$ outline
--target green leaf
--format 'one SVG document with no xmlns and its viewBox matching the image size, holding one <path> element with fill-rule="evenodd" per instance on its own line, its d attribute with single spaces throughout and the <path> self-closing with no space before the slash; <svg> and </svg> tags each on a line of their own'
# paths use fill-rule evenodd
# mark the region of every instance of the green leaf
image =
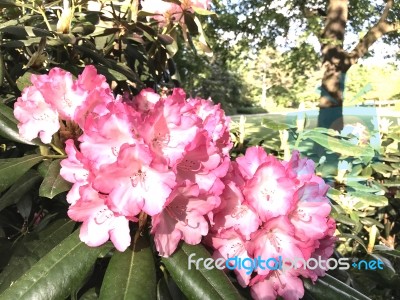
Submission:
<svg viewBox="0 0 400 300">
<path fill-rule="evenodd" d="M 121 73 L 110 68 L 105 67 L 98 65 L 96 67 L 100 74 L 104 75 L 107 79 L 107 80 L 114 81 L 127 81 L 128 79 L 126 76 Z"/>
<path fill-rule="evenodd" d="M 269 129 L 276 130 L 286 130 L 294 127 L 294 125 L 291 125 L 274 121 L 270 119 L 264 118 L 262 121 L 262 126 Z"/>
<path fill-rule="evenodd" d="M 346 179 L 346 185 L 359 192 L 364 192 L 368 193 L 379 192 L 380 190 L 379 188 L 373 187 L 358 183 L 359 182 L 353 181 L 347 181 Z"/>
<path fill-rule="evenodd" d="M 340 195 L 342 195 L 342 193 L 340 191 L 333 188 L 329 188 L 328 193 L 327 191 L 327 196 L 331 199 L 335 201 L 339 201 L 340 199 Z"/>
<path fill-rule="evenodd" d="M 72 220 L 60 219 L 52 223 L 37 235 L 32 233 L 28 234 L 26 237 L 17 242 L 13 255 L 4 270 L 0 274 L 0 293 L 6 289 L 16 280 L 22 276 L 25 272 L 65 238 L 71 234 L 76 223 Z"/>
<path fill-rule="evenodd" d="M 371 300 L 368 297 L 347 285 L 333 277 L 327 274 L 323 277 L 319 277 L 314 285 L 309 279 L 304 279 L 304 286 L 305 290 L 309 292 L 314 299 L 335 300 L 339 299 L 342 300 L 350 299 L 353 300 Z"/>
<path fill-rule="evenodd" d="M 158 283 L 157 286 L 157 300 L 173 300 L 173 299 L 170 293 L 166 282 L 164 278 L 161 278 Z"/>
<path fill-rule="evenodd" d="M 339 237 L 343 237 L 348 239 L 352 239 L 359 243 L 365 250 L 367 253 L 367 248 L 364 242 L 361 238 L 356 235 L 352 234 L 343 233 L 339 235 L 341 236 Z"/>
<path fill-rule="evenodd" d="M 152 251 L 148 242 L 144 238 L 140 238 L 134 248 L 134 252 L 130 247 L 123 253 L 116 251 L 111 259 L 104 278 L 101 289 L 99 299 L 119 299 L 124 300 L 147 299 L 156 299 L 156 273 Z"/>
<path fill-rule="evenodd" d="M 0 102 L 0 136 L 16 142 L 32 145 L 37 144 L 39 144 L 35 142 L 26 140 L 19 135 L 19 131 L 17 127 L 18 122 L 15 118 L 13 114 L 13 109 Z"/>
<path fill-rule="evenodd" d="M 212 15 L 216 15 L 216 13 L 212 11 L 207 10 L 202 8 L 193 6 L 192 8 L 195 12 L 196 13 L 200 15 L 204 15 L 207 16 Z"/>
<path fill-rule="evenodd" d="M 237 299 L 243 299 L 224 272 L 215 268 L 207 271 L 205 268 L 201 268 L 197 271 L 192 264 L 190 270 L 188 263 L 189 255 L 194 254 L 191 259 L 206 259 L 211 257 L 207 250 L 201 245 L 194 246 L 183 243 L 179 249 L 171 256 L 167 258 L 162 258 L 162 261 L 174 280 L 185 295 L 190 299 L 199 299 L 204 300 L 208 299 L 212 300 L 223 299 L 228 299 L 232 300 Z"/>
<path fill-rule="evenodd" d="M 175 40 L 169 35 L 165 34 L 158 34 L 157 36 L 159 41 L 164 45 L 168 45 L 172 44 Z"/>
<path fill-rule="evenodd" d="M 21 277 L 0 295 L 0 299 L 64 299 L 74 291 L 81 286 L 81 284 L 91 270 L 97 258 L 107 246 L 90 248 L 78 239 L 79 230 L 77 230 L 58 245 L 34 265 Z"/>
<path fill-rule="evenodd" d="M 0 165 L 0 192 L 2 192 L 12 185 L 14 183 L 31 168 L 38 163 L 43 160 L 43 157 L 35 154 L 33 155 L 28 155 L 20 158 L 10 159 L 6 162 Z"/>
<path fill-rule="evenodd" d="M 387 165 L 383 163 L 373 163 L 375 164 L 371 164 L 371 167 L 378 173 L 382 174 L 384 177 L 389 178 L 390 178 L 393 171 L 393 168 L 388 165 Z"/>
<path fill-rule="evenodd" d="M 367 146 L 362 147 L 352 144 L 349 142 L 344 140 L 340 140 L 336 138 L 314 131 L 310 131 L 303 134 L 302 137 L 304 139 L 308 138 L 319 144 L 327 149 L 345 156 L 358 157 L 364 156 L 373 157 L 374 155 L 374 151 L 371 147 Z"/>
<path fill-rule="evenodd" d="M 0 29 L 1 32 L 4 32 L 9 34 L 15 36 L 16 39 L 21 39 L 29 37 L 41 37 L 52 36 L 51 32 L 47 31 L 49 30 L 41 29 L 36 27 L 28 26 L 8 26 Z"/>
<path fill-rule="evenodd" d="M 55 196 L 65 191 L 67 191 L 71 188 L 71 184 L 63 179 L 60 174 L 60 168 L 61 170 L 60 162 L 60 158 L 51 162 L 45 175 L 42 183 L 39 189 L 39 196 L 46 197 L 51 199 Z"/>
<path fill-rule="evenodd" d="M 4 8 L 15 7 L 20 6 L 13 0 L 0 0 L 0 8 Z"/>
<path fill-rule="evenodd" d="M 360 219 L 360 221 L 362 224 L 367 226 L 370 227 L 373 225 L 375 225 L 379 228 L 384 229 L 384 225 L 378 221 L 372 218 L 366 217 L 364 217 Z"/>
<path fill-rule="evenodd" d="M 352 192 L 348 193 L 352 198 L 370 206 L 379 207 L 387 206 L 388 204 L 388 199 L 384 196 L 376 195 L 367 193 L 359 192 Z"/>
<path fill-rule="evenodd" d="M 41 181 L 42 177 L 34 170 L 30 170 L 17 180 L 10 188 L 0 199 L 0 211 L 9 206 L 18 202 L 21 198 L 21 197 L 27 193 Z"/>
<path fill-rule="evenodd" d="M 390 248 L 386 246 L 382 245 L 375 245 L 373 250 L 374 254 L 376 252 L 382 253 L 398 258 L 400 258 L 400 250 Z"/>
<path fill-rule="evenodd" d="M 332 213 L 332 217 L 338 222 L 351 226 L 356 226 L 357 224 L 357 222 L 356 222 L 350 218 L 343 214 L 340 214 Z"/>
<path fill-rule="evenodd" d="M 19 90 L 22 91 L 27 87 L 32 85 L 31 79 L 31 75 L 35 73 L 33 73 L 28 71 L 21 76 L 17 79 L 16 83 Z"/>
</svg>

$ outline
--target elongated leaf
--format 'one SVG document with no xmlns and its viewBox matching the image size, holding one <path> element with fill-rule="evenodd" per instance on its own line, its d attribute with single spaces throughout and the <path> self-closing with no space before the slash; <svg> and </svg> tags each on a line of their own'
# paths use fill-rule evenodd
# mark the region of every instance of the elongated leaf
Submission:
<svg viewBox="0 0 400 300">
<path fill-rule="evenodd" d="M 3 8 L 14 7 L 18 6 L 16 2 L 12 0 L 0 0 L 0 8 Z"/>
<path fill-rule="evenodd" d="M 19 158 L 11 159 L 4 163 L 0 165 L 0 192 L 4 191 L 14 183 L 31 168 L 38 163 L 44 158 L 38 155 L 29 155 Z"/>
<path fill-rule="evenodd" d="M 361 192 L 352 192 L 348 194 L 353 198 L 353 199 L 368 205 L 370 206 L 381 207 L 388 205 L 388 199 L 384 196 L 383 196 L 372 194 Z"/>
<path fill-rule="evenodd" d="M 78 235 L 80 230 L 77 230 L 58 245 L 51 251 L 41 259 L 30 269 L 0 295 L 0 299 L 61 299 L 65 298 L 82 285 L 82 282 L 91 270 L 97 258 L 104 249 L 103 247 L 90 248 L 80 241 Z"/>
<path fill-rule="evenodd" d="M 31 37 L 35 37 L 52 36 L 51 32 L 47 31 L 49 30 L 41 29 L 36 27 L 28 26 L 7 26 L 9 27 L 4 27 L 0 29 L 0 31 L 13 35 L 18 39 L 27 38 L 28 36 Z"/>
<path fill-rule="evenodd" d="M 52 223 L 35 238 L 30 237 L 34 234 L 31 233 L 25 238 L 21 240 L 15 245 L 15 249 L 13 255 L 5 268 L 0 274 L 0 293 L 6 289 L 25 272 L 64 239 L 70 235 L 76 223 L 71 220 L 61 219 Z"/>
<path fill-rule="evenodd" d="M 162 258 L 162 261 L 173 278 L 186 297 L 190 299 L 199 299 L 204 300 L 208 299 L 212 300 L 223 299 L 227 299 L 231 300 L 238 299 L 243 299 L 224 272 L 216 268 L 209 270 L 202 267 L 198 270 L 196 270 L 192 263 L 190 271 L 188 262 L 190 254 L 195 254 L 191 259 L 201 259 L 211 258 L 210 254 L 207 251 L 202 245 L 191 246 L 183 243 L 181 247 L 171 256 L 167 258 Z"/>
<path fill-rule="evenodd" d="M 389 178 L 390 178 L 393 171 L 393 168 L 390 166 L 386 164 L 382 163 L 373 163 L 375 164 L 371 164 L 371 167 L 378 173 L 382 174 L 384 177 Z"/>
<path fill-rule="evenodd" d="M 30 170 L 17 180 L 11 187 L 0 199 L 0 211 L 6 207 L 13 204 L 17 203 L 21 198 L 24 195 L 28 192 L 41 181 L 42 177 L 34 170 Z"/>
<path fill-rule="evenodd" d="M 17 126 L 17 121 L 14 116 L 13 114 L 13 110 L 9 107 L 2 103 L 0 103 L 0 136 L 1 136 L 10 140 L 15 141 L 21 143 L 32 145 L 36 144 L 35 142 L 26 140 L 19 135 L 19 132 Z"/>
<path fill-rule="evenodd" d="M 71 188 L 71 184 L 63 179 L 60 175 L 60 168 L 61 170 L 60 162 L 60 158 L 51 162 L 49 166 L 43 181 L 39 189 L 39 196 L 46 197 L 51 199 L 55 196 L 65 191 L 67 191 Z"/>
<path fill-rule="evenodd" d="M 104 278 L 99 299 L 118 299 L 123 300 L 148 299 L 156 299 L 156 273 L 152 251 L 148 242 L 141 238 L 138 241 L 133 252 L 129 247 L 124 253 L 116 252 L 111 259 Z"/>
<path fill-rule="evenodd" d="M 357 146 L 348 142 L 344 140 L 340 140 L 336 138 L 322 134 L 318 132 L 311 131 L 303 135 L 303 138 L 307 138 L 310 139 L 324 147 L 332 151 L 346 156 L 359 157 L 363 156 L 374 157 L 374 151 L 371 147 L 367 146 L 363 147 Z"/>
<path fill-rule="evenodd" d="M 374 248 L 374 253 L 377 252 L 383 253 L 397 258 L 400 258 L 400 250 L 396 249 L 393 249 L 383 245 L 375 245 Z"/>
<path fill-rule="evenodd" d="M 339 299 L 342 300 L 350 299 L 353 300 L 369 300 L 371 299 L 356 290 L 345 284 L 333 277 L 329 275 L 325 275 L 324 277 L 319 278 L 314 285 L 309 279 L 304 279 L 304 287 L 311 295 L 314 299 L 335 300 Z"/>
<path fill-rule="evenodd" d="M 207 15 L 205 16 L 212 15 L 216 15 L 216 13 L 205 9 L 201 9 L 203 8 L 192 6 L 194 7 L 192 7 L 195 12 L 196 13 L 200 15 Z"/>
<path fill-rule="evenodd" d="M 365 250 L 367 253 L 367 248 L 364 242 L 361 238 L 356 235 L 352 234 L 343 233 L 339 235 L 341 236 L 339 237 L 343 237 L 349 239 L 353 239 L 361 245 Z"/>
</svg>

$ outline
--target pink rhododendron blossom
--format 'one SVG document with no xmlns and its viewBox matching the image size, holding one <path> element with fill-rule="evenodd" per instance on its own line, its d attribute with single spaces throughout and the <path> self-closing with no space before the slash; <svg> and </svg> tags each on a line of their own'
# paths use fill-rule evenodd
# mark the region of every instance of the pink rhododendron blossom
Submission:
<svg viewBox="0 0 400 300">
<path fill-rule="evenodd" d="M 285 168 L 282 165 L 275 157 L 269 157 L 268 161 L 259 166 L 253 177 L 246 184 L 243 192 L 245 196 L 245 198 L 258 212 L 262 221 L 266 221 L 270 218 L 287 214 L 293 202 L 293 196 L 295 184 L 294 180 L 287 176 Z"/>
<path fill-rule="evenodd" d="M 220 203 L 219 197 L 213 196 L 208 196 L 200 193 L 198 186 L 187 181 L 182 187 L 177 187 L 171 194 L 163 210 L 160 214 L 154 216 L 152 220 L 152 232 L 154 235 L 156 248 L 161 256 L 169 256 L 174 252 L 180 240 L 184 240 L 186 243 L 194 245 L 200 243 L 203 236 L 207 235 L 209 227 L 206 216 L 208 212 L 217 207 Z"/>
<path fill-rule="evenodd" d="M 236 162 L 240 171 L 242 175 L 245 179 L 251 179 L 254 175 L 260 165 L 268 161 L 272 160 L 272 157 L 268 157 L 268 156 L 262 147 L 251 147 L 246 150 L 246 151 L 245 155 L 237 158 Z"/>
<path fill-rule="evenodd" d="M 19 122 L 18 127 L 20 135 L 27 140 L 31 140 L 39 136 L 43 143 L 51 143 L 52 135 L 58 131 L 60 127 L 59 120 L 59 114 L 49 103 L 45 102 L 43 95 L 35 86 L 31 86 L 24 89 L 21 96 L 17 100 L 14 106 L 14 115 Z"/>
<path fill-rule="evenodd" d="M 83 222 L 80 232 L 80 239 L 88 245 L 93 247 L 101 245 L 110 239 L 119 251 L 125 251 L 131 242 L 129 226 L 129 220 L 125 217 L 114 212 L 106 205 L 106 197 L 96 193 L 91 192 L 89 196 L 73 205 L 69 208 L 68 215 L 72 220 Z"/>
<path fill-rule="evenodd" d="M 160 213 L 167 199 L 175 185 L 175 174 L 164 165 L 152 165 L 153 156 L 148 148 L 143 144 L 134 144 L 132 145 L 124 144 L 120 151 L 116 162 L 107 166 L 103 165 L 100 169 L 99 174 L 94 181 L 94 187 L 101 192 L 109 194 L 110 206 L 116 211 L 127 216 L 135 216 L 142 210 L 151 216 Z"/>
<path fill-rule="evenodd" d="M 71 189 L 67 195 L 67 201 L 71 204 L 76 203 L 80 198 L 79 189 L 80 187 L 89 183 L 89 169 L 90 167 L 89 160 L 82 155 L 76 148 L 73 140 L 70 139 L 66 141 L 66 146 L 65 150 L 68 156 L 68 158 L 61 161 L 60 165 L 61 165 L 60 175 L 66 180 L 74 184 Z"/>
<path fill-rule="evenodd" d="M 60 116 L 65 120 L 70 120 L 73 118 L 76 108 L 84 102 L 85 98 L 85 91 L 78 85 L 74 81 L 71 73 L 65 71 L 59 68 L 52 68 L 48 75 L 32 75 L 31 80 L 33 84 L 42 94 L 46 102 L 59 112 Z"/>
<path fill-rule="evenodd" d="M 216 211 L 214 215 L 214 224 L 213 228 L 217 230 L 218 232 L 232 228 L 241 233 L 246 240 L 250 239 L 250 235 L 258 229 L 261 223 L 257 214 L 249 204 L 245 202 L 241 191 L 234 182 L 230 182 L 225 185 L 225 188 L 221 196 L 221 204 Z"/>
<path fill-rule="evenodd" d="M 265 223 L 261 229 L 254 233 L 249 243 L 248 250 L 253 257 L 271 257 L 276 259 L 280 256 L 287 259 L 304 258 L 300 248 L 301 246 L 299 242 L 294 235 L 294 227 L 286 217 L 282 216 L 277 218 L 274 218 Z M 264 270 L 260 268 L 258 270 L 258 274 L 263 275 L 269 274 L 270 270 L 266 269 Z"/>
<path fill-rule="evenodd" d="M 134 119 L 134 115 L 131 111 L 130 107 L 121 103 L 113 103 L 108 106 L 110 112 L 102 116 L 98 116 L 94 114 L 89 115 L 86 120 L 83 134 L 79 139 L 81 142 L 80 146 L 82 153 L 98 166 L 115 162 L 117 160 L 118 154 L 122 145 L 127 143 L 132 144 L 138 140 L 134 138 L 134 133 L 136 132 Z"/>
<path fill-rule="evenodd" d="M 240 234 L 233 230 L 234 229 L 230 229 L 217 234 L 210 234 L 207 238 L 206 242 L 215 250 L 213 254 L 214 259 L 222 258 L 228 261 L 228 265 L 234 266 L 234 260 L 228 260 L 238 256 L 241 260 L 251 258 L 247 250 L 247 243 Z M 234 271 L 237 277 L 239 284 L 244 287 L 249 285 L 250 281 L 251 275 L 246 269 L 242 268 L 241 269 L 235 268 Z"/>
<path fill-rule="evenodd" d="M 291 270 L 289 271 L 282 272 L 278 270 L 273 270 L 268 276 L 263 276 L 257 275 L 251 284 L 251 294 L 254 300 L 258 300 L 275 299 L 279 296 L 286 300 L 294 300 L 301 299 L 304 295 L 304 289 L 302 280 L 298 276 L 296 272 Z"/>
</svg>

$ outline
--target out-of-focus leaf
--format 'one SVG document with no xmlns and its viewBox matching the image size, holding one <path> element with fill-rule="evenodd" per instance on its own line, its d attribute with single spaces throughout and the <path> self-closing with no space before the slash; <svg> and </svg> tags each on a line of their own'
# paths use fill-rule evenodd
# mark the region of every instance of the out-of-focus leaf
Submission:
<svg viewBox="0 0 400 300">
<path fill-rule="evenodd" d="M 80 298 L 79 296 L 79 300 L 97 300 L 98 298 L 98 294 L 97 296 L 96 289 L 94 288 L 92 288 L 90 289 L 84 293 Z"/>
<path fill-rule="evenodd" d="M 343 237 L 348 239 L 352 239 L 358 242 L 365 250 L 367 253 L 367 248 L 363 240 L 359 237 L 357 235 L 351 234 L 342 233 L 341 235 L 340 233 L 340 237 Z"/>
<path fill-rule="evenodd" d="M 27 26 L 7 26 L 9 27 L 4 27 L 0 29 L 1 32 L 7 33 L 13 35 L 17 39 L 22 39 L 28 37 L 39 37 L 52 36 L 52 33 L 47 30 L 38 28 L 37 27 Z"/>
<path fill-rule="evenodd" d="M 368 165 L 368 166 L 364 168 L 361 174 L 362 176 L 366 176 L 370 177 L 372 175 L 373 171 L 370 165 Z"/>
<path fill-rule="evenodd" d="M 93 248 L 89 247 L 79 240 L 79 230 L 77 230 L 54 248 L 34 265 L 7 289 L 0 295 L 0 299 L 64 299 L 74 291 L 81 286 L 82 282 L 91 271 L 96 260 L 100 254 L 108 245 Z"/>
<path fill-rule="evenodd" d="M 15 7 L 20 6 L 15 2 L 17 1 L 9 0 L 0 0 L 0 8 L 4 8 Z"/>
<path fill-rule="evenodd" d="M 169 290 L 164 278 L 161 278 L 158 283 L 157 286 L 157 300 L 173 300 L 171 295 L 170 294 Z"/>
<path fill-rule="evenodd" d="M 393 266 L 391 262 L 386 258 L 379 254 L 373 253 L 375 254 L 368 255 L 372 258 L 370 259 L 379 260 L 383 263 L 382 269 L 378 268 L 375 270 L 386 282 L 390 282 L 392 280 L 396 277 L 396 271 Z"/>
<path fill-rule="evenodd" d="M 22 239 L 17 243 L 12 257 L 8 264 L 0 274 L 0 293 L 10 286 L 11 284 L 21 276 L 42 257 L 46 254 L 68 236 L 70 235 L 76 223 L 71 220 L 61 219 L 51 224 L 39 234 L 37 238 L 33 239 L 31 237 L 32 234 L 28 234 L 27 238 Z"/>
<path fill-rule="evenodd" d="M 190 13 L 184 13 L 184 18 L 185 24 L 187 27 L 191 35 L 195 35 L 199 34 L 199 30 L 197 25 L 194 19 L 194 16 Z"/>
<path fill-rule="evenodd" d="M 369 146 L 360 147 L 344 140 L 340 140 L 336 138 L 314 131 L 309 131 L 302 135 L 303 139 L 310 139 L 319 144 L 327 149 L 345 156 L 358 157 L 364 156 L 373 157 L 374 155 L 374 150 Z"/>
<path fill-rule="evenodd" d="M 106 28 L 96 27 L 95 31 L 88 35 L 91 37 L 95 37 L 106 36 L 111 35 L 116 33 L 121 30 L 118 28 Z"/>
<path fill-rule="evenodd" d="M 75 34 L 82 35 L 88 35 L 94 32 L 96 28 L 97 27 L 88 22 L 84 23 L 81 23 L 77 24 L 72 28 L 71 32 Z"/>
<path fill-rule="evenodd" d="M 19 90 L 21 91 L 27 87 L 32 85 L 31 79 L 31 75 L 35 73 L 29 72 L 25 72 L 22 76 L 17 79 L 16 83 Z"/>
<path fill-rule="evenodd" d="M 348 225 L 352 226 L 356 226 L 357 224 L 357 222 L 356 222 L 350 218 L 342 214 L 332 214 L 332 217 L 338 222 Z"/>
<path fill-rule="evenodd" d="M 14 183 L 31 168 L 38 163 L 43 160 L 43 157 L 38 155 L 29 155 L 19 158 L 11 159 L 4 163 L 0 165 L 0 192 L 4 191 Z"/>
<path fill-rule="evenodd" d="M 335 201 L 338 201 L 340 199 L 340 195 L 342 194 L 340 191 L 333 188 L 329 188 L 328 193 L 327 191 L 327 196 L 331 199 Z"/>
<path fill-rule="evenodd" d="M 378 227 L 379 228 L 383 229 L 384 228 L 383 224 L 376 220 L 372 218 L 366 217 L 364 217 L 360 219 L 360 221 L 362 224 L 367 226 L 370 227 L 374 225 Z"/>
<path fill-rule="evenodd" d="M 393 256 L 393 257 L 400 258 L 400 250 L 396 249 L 393 249 L 383 245 L 375 245 L 374 248 L 374 253 L 377 252 L 382 253 Z"/>
<path fill-rule="evenodd" d="M 174 39 L 169 35 L 164 34 L 160 34 L 157 36 L 160 41 L 163 45 L 169 45 L 173 43 L 174 41 Z"/>
<path fill-rule="evenodd" d="M 371 193 L 381 191 L 378 188 L 365 185 L 359 183 L 355 181 L 346 181 L 346 185 L 349 187 L 350 187 L 356 191 L 361 192 Z"/>
<path fill-rule="evenodd" d="M 268 128 L 274 130 L 286 130 L 294 127 L 294 125 L 284 124 L 286 123 L 281 123 L 274 121 L 270 119 L 266 119 L 266 118 L 262 120 L 262 124 L 261 125 L 266 128 Z"/>
<path fill-rule="evenodd" d="M 336 300 L 340 299 L 341 300 L 371 300 L 371 299 L 354 289 L 333 277 L 327 274 L 323 277 L 319 277 L 316 283 L 314 284 L 308 279 L 303 279 L 304 287 L 311 295 L 315 299 Z"/>
<path fill-rule="evenodd" d="M 45 175 L 42 183 L 39 189 L 39 196 L 46 197 L 51 199 L 55 196 L 65 191 L 67 191 L 71 188 L 71 184 L 63 179 L 60 174 L 60 170 L 61 168 L 60 163 L 60 159 L 51 162 Z"/>
<path fill-rule="evenodd" d="M 216 15 L 216 13 L 212 11 L 207 10 L 202 8 L 193 6 L 194 7 L 192 7 L 195 12 L 196 13 L 200 15 L 204 15 L 207 16 L 212 15 Z"/>
<path fill-rule="evenodd" d="M 215 268 L 210 270 L 207 270 L 203 268 L 196 270 L 193 265 L 189 270 L 188 259 L 190 254 L 195 254 L 192 259 L 197 259 L 201 258 L 206 259 L 211 257 L 205 248 L 201 245 L 192 246 L 184 243 L 182 245 L 174 254 L 167 258 L 162 258 L 162 261 L 176 283 L 185 295 L 190 299 L 208 300 L 225 299 L 243 299 L 224 272 Z"/>
<path fill-rule="evenodd" d="M 384 177 L 389 178 L 390 178 L 393 171 L 393 168 L 386 164 L 380 163 L 375 163 L 371 164 L 371 166 L 376 172 L 382 174 Z"/>
<path fill-rule="evenodd" d="M 366 204 L 370 206 L 381 207 L 388 205 L 388 200 L 385 196 L 381 196 L 367 193 L 359 192 L 350 192 L 349 194 L 353 199 Z"/>
<path fill-rule="evenodd" d="M 13 204 L 17 203 L 21 198 L 25 194 L 29 192 L 32 188 L 39 184 L 42 179 L 38 172 L 33 170 L 30 170 L 17 180 L 10 188 L 0 199 L 0 211 L 6 207 Z"/>
<path fill-rule="evenodd" d="M 108 80 L 121 81 L 125 81 L 129 79 L 124 75 L 121 73 L 110 68 L 105 67 L 101 66 L 96 66 L 97 71 L 98 70 L 100 74 L 104 75 L 107 79 Z"/>
<path fill-rule="evenodd" d="M 112 299 L 131 300 L 147 298 L 148 299 L 156 299 L 156 273 L 152 251 L 148 242 L 144 238 L 140 238 L 133 249 L 129 248 L 123 253 L 116 251 L 111 259 L 103 281 L 99 299 Z"/>
</svg>

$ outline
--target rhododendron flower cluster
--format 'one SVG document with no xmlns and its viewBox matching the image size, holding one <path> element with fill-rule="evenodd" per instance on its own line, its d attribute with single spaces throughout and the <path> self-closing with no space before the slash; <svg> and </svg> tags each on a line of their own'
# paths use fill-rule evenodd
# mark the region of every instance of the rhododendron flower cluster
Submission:
<svg viewBox="0 0 400 300">
<path fill-rule="evenodd" d="M 15 104 L 15 112 L 21 136 L 29 140 L 39 136 L 43 143 L 50 144 L 60 128 L 78 128 L 79 134 L 64 141 L 67 158 L 61 161 L 61 176 L 73 184 L 66 198 L 70 205 L 68 214 L 71 219 L 82 223 L 79 238 L 89 246 L 99 246 L 110 239 L 119 251 L 124 251 L 131 243 L 130 222 L 137 222 L 142 215 L 151 216 L 151 230 L 157 250 L 162 257 L 172 255 L 181 240 L 192 245 L 203 242 L 211 247 L 215 258 L 292 258 L 302 259 L 319 258 L 327 259 L 333 252 L 335 222 L 329 217 L 330 205 L 325 195 L 328 187 L 320 177 L 316 176 L 314 163 L 294 152 L 290 161 L 282 162 L 259 147 L 252 147 L 234 161 L 230 160 L 229 152 L 232 146 L 229 131 L 229 120 L 221 109 L 210 100 L 187 98 L 182 89 L 173 89 L 169 95 L 160 96 L 151 89 L 144 89 L 136 96 L 115 97 L 105 79 L 93 66 L 87 66 L 75 80 L 70 73 L 58 68 L 52 69 L 48 75 L 31 75 L 32 86 L 26 88 Z M 271 270 L 258 267 L 250 274 L 243 269 L 234 271 L 241 286 L 250 286 L 254 299 L 269 299 L 281 296 L 287 299 L 299 299 L 304 292 L 300 276 L 315 280 L 324 274 L 324 269 L 309 270 L 300 264 L 291 270 Z"/>
<path fill-rule="evenodd" d="M 225 188 L 221 196 L 221 205 L 213 211 L 215 223 L 205 241 L 210 246 L 214 249 L 213 255 L 215 259 L 220 258 L 228 259 L 233 257 L 254 259 L 261 258 L 265 260 L 272 258 L 278 261 L 279 257 L 292 260 L 297 259 L 300 263 L 294 268 L 288 268 L 284 270 L 257 267 L 254 273 L 250 275 L 247 269 L 235 269 L 238 281 L 243 287 L 250 285 L 253 299 L 274 299 L 279 296 L 288 299 L 299 299 L 304 295 L 304 289 L 300 276 L 316 280 L 318 276 L 324 275 L 325 270 L 320 268 L 312 270 L 306 268 L 301 262 L 313 258 L 327 259 L 333 254 L 335 224 L 334 220 L 329 217 L 330 205 L 325 195 L 329 187 L 321 178 L 315 175 L 315 167 L 314 162 L 308 159 L 301 159 L 298 152 L 294 152 L 289 162 L 283 162 L 271 155 L 267 155 L 261 147 L 252 147 L 247 149 L 245 155 L 237 158 L 235 162 L 231 163 L 230 170 L 224 180 Z"/>
<path fill-rule="evenodd" d="M 191 13 L 194 13 L 193 7 L 207 10 L 210 5 L 211 0 L 181 0 L 179 5 L 175 3 L 171 2 L 167 2 L 162 0 L 144 0 L 141 2 L 142 10 L 150 13 L 154 14 L 153 18 L 159 22 L 159 26 L 164 26 L 170 22 L 177 22 L 184 23 L 183 11 L 187 11 Z"/>
<path fill-rule="evenodd" d="M 104 77 L 98 74 L 93 66 L 88 66 L 75 81 L 68 72 L 55 68 L 47 75 L 32 75 L 33 85 L 25 89 L 15 105 L 15 116 L 20 122 L 19 126 L 21 134 L 30 140 L 39 135 L 44 143 L 50 143 L 53 135 L 60 127 L 59 120 L 77 123 L 83 132 L 77 141 L 70 139 L 65 142 L 68 158 L 61 162 L 61 176 L 74 185 L 66 197 L 70 205 L 68 213 L 71 218 L 82 223 L 80 238 L 90 246 L 98 246 L 110 239 L 119 251 L 124 251 L 130 244 L 129 221 L 135 222 L 139 213 L 143 212 L 153 217 L 152 229 L 158 251 L 165 256 L 172 254 L 181 239 L 191 244 L 198 244 L 208 232 L 211 213 L 220 203 L 219 196 L 224 188 L 221 178 L 225 176 L 229 166 L 229 151 L 232 145 L 229 138 L 228 121 L 223 111 L 209 100 L 199 99 L 187 99 L 182 89 L 174 89 L 170 96 L 162 97 L 150 89 L 143 90 L 138 96 L 131 98 L 114 97 Z"/>
</svg>

